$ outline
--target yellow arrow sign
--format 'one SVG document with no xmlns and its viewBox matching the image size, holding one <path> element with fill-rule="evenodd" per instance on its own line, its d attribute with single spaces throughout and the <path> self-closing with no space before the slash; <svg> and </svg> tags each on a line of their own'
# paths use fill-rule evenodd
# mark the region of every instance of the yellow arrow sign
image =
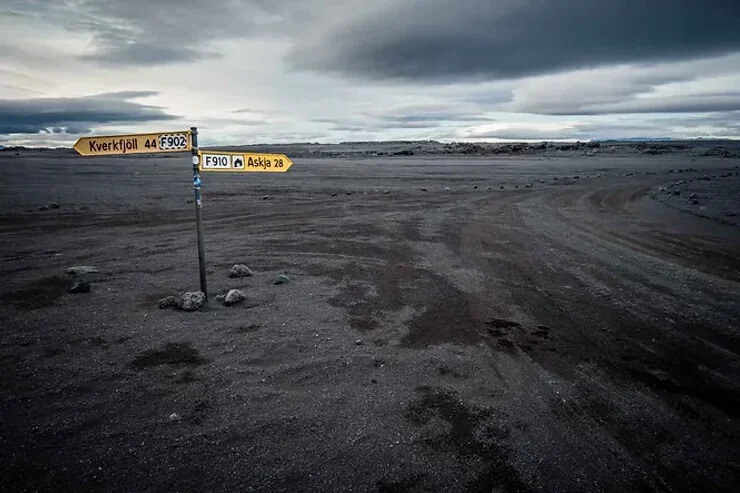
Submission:
<svg viewBox="0 0 740 493">
<path fill-rule="evenodd" d="M 90 156 L 113 155 L 188 151 L 192 149 L 191 131 L 177 131 L 148 134 L 140 134 L 109 136 L 84 137 L 77 140 L 73 147 L 81 156 Z"/>
<path fill-rule="evenodd" d="M 289 158 L 282 154 L 248 153 L 225 152 L 219 151 L 205 151 L 199 151 L 199 166 L 201 171 L 234 172 L 270 172 L 279 173 L 286 172 L 294 164 Z"/>
</svg>

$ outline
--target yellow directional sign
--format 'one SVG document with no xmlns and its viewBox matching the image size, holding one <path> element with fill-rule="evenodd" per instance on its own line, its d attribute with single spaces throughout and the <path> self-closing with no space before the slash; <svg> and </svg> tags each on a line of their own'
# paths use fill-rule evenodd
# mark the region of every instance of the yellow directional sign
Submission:
<svg viewBox="0 0 740 493">
<path fill-rule="evenodd" d="M 250 153 L 245 153 L 201 150 L 199 153 L 199 166 L 201 171 L 234 172 L 270 172 L 279 173 L 286 172 L 294 164 L 287 156 L 280 154 Z"/>
<path fill-rule="evenodd" d="M 73 146 L 77 153 L 83 156 L 90 156 L 113 155 L 188 151 L 192 149 L 191 131 L 177 131 L 160 133 L 107 136 L 81 137 Z"/>
</svg>

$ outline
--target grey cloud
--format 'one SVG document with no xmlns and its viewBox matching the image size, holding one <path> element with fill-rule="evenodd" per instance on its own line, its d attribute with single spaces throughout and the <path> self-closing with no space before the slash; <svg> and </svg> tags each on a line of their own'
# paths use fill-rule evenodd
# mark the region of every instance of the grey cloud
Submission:
<svg viewBox="0 0 740 493">
<path fill-rule="evenodd" d="M 216 52 L 207 48 L 209 43 L 249 36 L 260 22 L 270 22 L 270 16 L 265 9 L 261 9 L 259 3 L 237 0 L 226 0 L 215 2 L 208 0 L 79 0 L 72 2 L 55 2 L 32 0 L 9 0 L 12 11 L 25 15 L 39 17 L 45 21 L 64 26 L 73 31 L 90 33 L 93 52 L 82 57 L 109 64 L 147 65 L 188 61 L 218 56 Z"/>
<path fill-rule="evenodd" d="M 633 121 L 620 121 L 614 122 L 596 121 L 565 124 L 559 129 L 543 129 L 531 126 L 513 126 L 485 131 L 469 132 L 465 137 L 472 139 L 542 140 L 577 140 L 633 138 L 637 137 L 646 138 L 690 138 L 699 136 L 716 137 L 737 136 L 740 131 L 740 111 L 735 112 L 724 112 L 676 117 L 665 116 L 641 119 Z"/>
<path fill-rule="evenodd" d="M 710 94 L 684 95 L 672 97 L 635 98 L 608 104 L 601 104 L 585 105 L 539 112 L 555 115 L 586 115 L 611 114 L 660 113 L 681 113 L 727 111 L 740 110 L 740 92 L 728 92 L 724 94 Z"/>
<path fill-rule="evenodd" d="M 600 114 L 710 112 L 740 109 L 740 92 L 736 88 L 739 81 L 740 54 L 736 53 L 728 56 L 666 64 L 603 67 L 528 78 L 520 81 L 512 90 L 512 100 L 497 106 L 500 111 L 554 115 L 593 115 Z M 664 90 L 671 84 L 670 90 Z"/>
<path fill-rule="evenodd" d="M 448 106 L 436 104 L 428 104 L 426 105 L 409 105 L 395 108 L 391 107 L 371 112 L 365 112 L 348 118 L 319 118 L 311 120 L 314 122 L 331 124 L 331 130 L 356 132 L 367 131 L 402 129 L 427 129 L 462 126 L 472 123 L 481 122 L 490 122 L 494 120 L 479 113 L 469 112 L 465 108 L 457 110 Z"/>
<path fill-rule="evenodd" d="M 167 113 L 159 107 L 138 103 L 130 100 L 158 94 L 150 91 L 127 91 L 118 93 L 109 93 L 77 98 L 45 98 L 0 100 L 0 134 L 32 134 L 43 132 L 58 134 L 63 133 L 89 133 L 91 129 L 104 124 L 126 124 L 175 119 L 176 117 Z"/>
<path fill-rule="evenodd" d="M 379 0 L 375 2 L 350 2 L 352 7 L 327 13 L 323 22 L 310 26 L 296 45 L 290 59 L 297 67 L 376 78 L 430 79 L 469 76 L 509 78 L 576 68 L 628 62 L 678 60 L 730 52 L 740 48 L 740 30 L 736 24 L 740 14 L 740 3 L 735 0 L 570 0 L 566 2 L 535 0 L 524 2 L 517 0 L 411 0 L 402 2 Z"/>
</svg>

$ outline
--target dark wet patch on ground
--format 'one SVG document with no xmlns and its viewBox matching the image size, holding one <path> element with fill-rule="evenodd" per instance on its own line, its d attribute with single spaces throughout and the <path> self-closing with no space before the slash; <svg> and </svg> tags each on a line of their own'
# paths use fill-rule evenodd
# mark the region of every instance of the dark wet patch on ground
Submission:
<svg viewBox="0 0 740 493">
<path fill-rule="evenodd" d="M 188 343 L 169 343 L 163 349 L 155 350 L 150 349 L 142 352 L 131 362 L 130 366 L 137 370 L 164 365 L 173 365 L 196 366 L 207 362 L 207 360 L 199 355 L 198 350 L 194 348 Z"/>
<path fill-rule="evenodd" d="M 31 310 L 55 305 L 56 300 L 66 294 L 71 286 L 71 282 L 67 279 L 56 276 L 52 276 L 36 280 L 30 283 L 25 287 L 21 289 L 4 293 L 0 297 L 0 301 L 13 305 L 20 309 Z"/>
<path fill-rule="evenodd" d="M 493 410 L 464 403 L 457 394 L 445 390 L 422 386 L 417 389 L 419 397 L 407 407 L 405 418 L 417 427 L 433 427 L 439 419 L 447 424 L 442 432 L 431 438 L 424 439 L 424 443 L 434 449 L 443 452 L 453 452 L 459 457 L 480 459 L 484 465 L 483 470 L 474 482 L 466 486 L 465 491 L 524 491 L 528 490 L 513 467 L 507 463 L 504 443 L 509 437 L 509 430 L 495 424 L 496 414 Z"/>
</svg>

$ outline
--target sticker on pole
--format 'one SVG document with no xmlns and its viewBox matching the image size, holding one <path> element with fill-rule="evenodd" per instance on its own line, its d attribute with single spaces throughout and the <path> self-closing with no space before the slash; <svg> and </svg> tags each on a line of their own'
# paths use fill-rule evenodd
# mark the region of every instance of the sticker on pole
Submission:
<svg viewBox="0 0 740 493">
<path fill-rule="evenodd" d="M 287 156 L 280 154 L 250 153 L 241 153 L 214 151 L 199 151 L 200 159 L 200 171 L 207 171 L 236 172 L 268 172 L 279 173 L 286 172 L 294 164 Z"/>
<path fill-rule="evenodd" d="M 77 140 L 73 147 L 78 154 L 86 156 L 116 155 L 188 151 L 192 149 L 191 131 L 186 131 L 140 134 L 109 136 L 83 137 Z"/>
</svg>

